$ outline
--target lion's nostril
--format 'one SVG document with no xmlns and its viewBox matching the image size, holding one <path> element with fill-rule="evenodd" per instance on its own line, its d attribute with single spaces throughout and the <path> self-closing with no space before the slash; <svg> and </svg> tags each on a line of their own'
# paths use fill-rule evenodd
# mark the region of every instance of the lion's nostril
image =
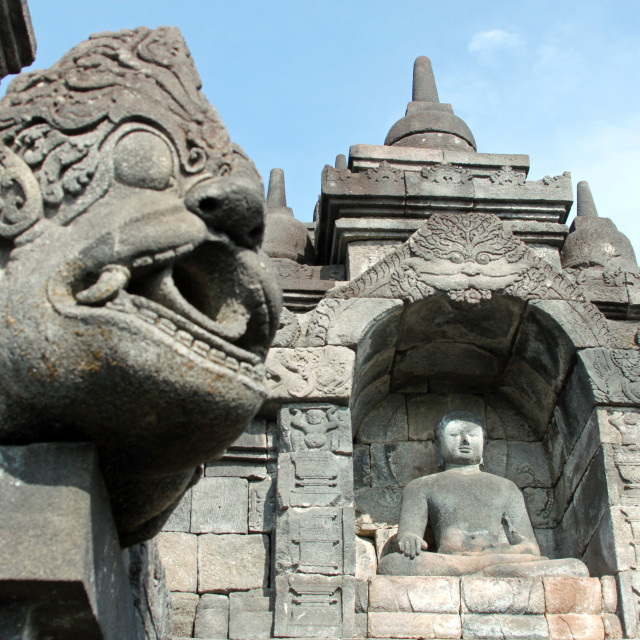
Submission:
<svg viewBox="0 0 640 640">
<path fill-rule="evenodd" d="M 198 184 L 186 196 L 185 203 L 188 209 L 202 218 L 211 231 L 225 234 L 238 245 L 253 249 L 260 245 L 264 230 L 264 201 L 260 185 L 244 177 L 227 177 L 222 179 L 218 178 Z"/>
<path fill-rule="evenodd" d="M 213 197 L 204 197 L 199 201 L 197 206 L 198 212 L 202 215 L 205 220 L 210 217 L 214 216 L 215 212 L 218 208 L 220 204 L 218 199 Z"/>
</svg>

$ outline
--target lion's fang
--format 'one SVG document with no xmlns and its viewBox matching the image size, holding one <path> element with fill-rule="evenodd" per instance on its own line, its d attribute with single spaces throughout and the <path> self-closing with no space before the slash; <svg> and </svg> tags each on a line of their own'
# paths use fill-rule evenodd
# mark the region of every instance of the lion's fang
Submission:
<svg viewBox="0 0 640 640">
<path fill-rule="evenodd" d="M 76 299 L 80 304 L 90 305 L 102 303 L 113 299 L 121 289 L 128 285 L 131 275 L 127 267 L 117 264 L 110 264 L 103 268 L 96 283 L 75 295 Z"/>
</svg>

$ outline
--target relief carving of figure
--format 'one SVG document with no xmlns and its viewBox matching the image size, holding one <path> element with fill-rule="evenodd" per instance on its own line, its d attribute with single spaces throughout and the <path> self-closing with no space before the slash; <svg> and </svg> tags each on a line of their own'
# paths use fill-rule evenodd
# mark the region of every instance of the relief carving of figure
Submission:
<svg viewBox="0 0 640 640">
<path fill-rule="evenodd" d="M 11 444 L 58 441 L 95 442 L 122 543 L 128 545 L 154 535 L 191 482 L 200 463 L 215 457 L 238 436 L 266 397 L 263 360 L 278 323 L 280 292 L 260 246 L 264 228 L 262 183 L 252 163 L 237 145 L 231 143 L 220 117 L 200 91 L 200 81 L 183 39 L 176 28 L 138 29 L 96 35 L 75 47 L 50 69 L 28 73 L 14 80 L 0 106 L 0 443 Z"/>
<path fill-rule="evenodd" d="M 499 577 L 568 576 L 588 576 L 588 570 L 581 561 L 574 559 L 549 559 L 541 555 L 528 515 L 522 492 L 512 481 L 480 470 L 486 433 L 484 422 L 476 415 L 463 411 L 453 411 L 442 417 L 435 429 L 435 443 L 445 471 L 416 479 L 408 484 L 403 493 L 401 513 L 395 547 L 381 559 L 378 570 L 379 574 L 421 576 L 457 576 L 471 574 Z M 430 550 L 424 538 L 428 522 L 434 534 L 436 549 Z"/>
</svg>

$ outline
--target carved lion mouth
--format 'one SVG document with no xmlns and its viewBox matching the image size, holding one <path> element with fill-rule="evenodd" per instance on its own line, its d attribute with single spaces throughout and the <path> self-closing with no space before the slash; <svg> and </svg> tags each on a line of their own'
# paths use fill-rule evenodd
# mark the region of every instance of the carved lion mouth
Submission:
<svg viewBox="0 0 640 640">
<path fill-rule="evenodd" d="M 154 254 L 148 253 L 118 263 L 104 265 L 98 274 L 88 274 L 71 286 L 77 305 L 133 314 L 202 357 L 235 368 L 242 368 L 260 380 L 264 374 L 263 366 L 256 368 L 264 359 L 277 322 L 278 306 L 266 257 L 259 252 L 238 247 L 227 239 L 212 234 L 200 245 L 186 244 Z"/>
</svg>

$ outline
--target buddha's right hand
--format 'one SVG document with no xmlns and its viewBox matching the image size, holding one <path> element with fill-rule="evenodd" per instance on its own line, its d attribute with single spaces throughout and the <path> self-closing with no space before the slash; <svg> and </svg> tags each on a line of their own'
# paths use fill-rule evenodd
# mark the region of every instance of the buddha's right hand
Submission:
<svg viewBox="0 0 640 640">
<path fill-rule="evenodd" d="M 398 543 L 398 548 L 405 556 L 413 559 L 420 554 L 421 550 L 428 550 L 428 545 L 423 538 L 415 534 L 407 533 L 401 537 Z"/>
</svg>

